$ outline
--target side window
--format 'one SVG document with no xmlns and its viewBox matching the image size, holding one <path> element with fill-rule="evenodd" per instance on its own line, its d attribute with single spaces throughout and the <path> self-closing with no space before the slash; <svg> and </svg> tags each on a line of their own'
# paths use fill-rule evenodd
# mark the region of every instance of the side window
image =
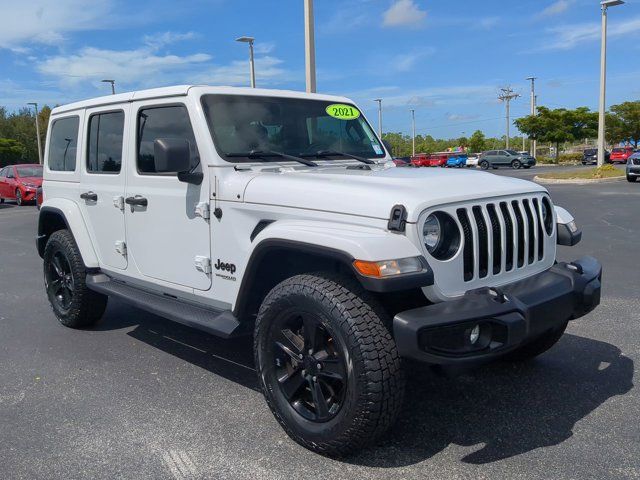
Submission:
<svg viewBox="0 0 640 480">
<path fill-rule="evenodd" d="M 124 117 L 123 111 L 95 114 L 90 117 L 88 131 L 87 171 L 93 173 L 118 173 L 121 169 L 123 145 Z"/>
<path fill-rule="evenodd" d="M 49 148 L 48 163 L 50 170 L 57 171 L 75 171 L 77 143 L 79 125 L 79 117 L 75 116 L 55 120 L 52 125 Z"/>
<path fill-rule="evenodd" d="M 2 178 L 6 176 L 7 167 L 6 169 L 6 167 L 1 169 L 0 170 L 0 178 Z"/>
<path fill-rule="evenodd" d="M 138 134 L 137 167 L 139 172 L 145 174 L 155 174 L 154 153 L 154 140 L 162 138 L 170 138 L 185 139 L 190 143 L 191 165 L 192 170 L 198 165 L 200 160 L 195 138 L 186 106 L 167 106 L 141 109 L 138 113 Z"/>
</svg>

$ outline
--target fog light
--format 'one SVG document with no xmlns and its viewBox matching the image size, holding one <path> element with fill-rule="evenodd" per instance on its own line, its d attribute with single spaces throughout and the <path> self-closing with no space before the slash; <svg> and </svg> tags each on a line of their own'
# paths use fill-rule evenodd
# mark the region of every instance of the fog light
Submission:
<svg viewBox="0 0 640 480">
<path fill-rule="evenodd" d="M 471 331 L 469 336 L 469 340 L 472 345 L 474 345 L 478 340 L 480 336 L 480 325 L 476 324 Z"/>
</svg>

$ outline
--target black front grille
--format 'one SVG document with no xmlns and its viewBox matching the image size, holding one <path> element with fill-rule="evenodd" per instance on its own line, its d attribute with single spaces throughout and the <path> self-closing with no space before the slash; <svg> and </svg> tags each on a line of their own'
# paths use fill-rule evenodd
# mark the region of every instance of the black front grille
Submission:
<svg viewBox="0 0 640 480">
<path fill-rule="evenodd" d="M 473 236 L 468 215 L 465 209 L 457 209 L 457 215 L 462 227 L 464 239 L 463 261 L 464 279 L 465 281 L 469 281 L 473 279 L 474 265 L 473 266 L 474 253 Z"/>
</svg>

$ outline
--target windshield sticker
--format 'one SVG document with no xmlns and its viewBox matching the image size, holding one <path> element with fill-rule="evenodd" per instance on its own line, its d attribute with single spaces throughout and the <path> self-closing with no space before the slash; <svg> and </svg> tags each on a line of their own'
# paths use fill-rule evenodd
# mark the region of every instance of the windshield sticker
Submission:
<svg viewBox="0 0 640 480">
<path fill-rule="evenodd" d="M 353 106 L 346 104 L 331 104 L 326 107 L 326 113 L 332 117 L 342 120 L 352 120 L 357 119 L 360 115 L 358 109 Z"/>
<path fill-rule="evenodd" d="M 375 142 L 372 146 L 376 154 L 382 154 L 383 152 L 380 146 L 376 143 Z"/>
</svg>

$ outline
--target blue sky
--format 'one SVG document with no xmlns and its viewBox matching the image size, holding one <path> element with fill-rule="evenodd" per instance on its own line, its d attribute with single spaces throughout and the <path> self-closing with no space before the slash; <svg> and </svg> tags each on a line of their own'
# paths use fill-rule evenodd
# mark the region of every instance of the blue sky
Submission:
<svg viewBox="0 0 640 480">
<path fill-rule="evenodd" d="M 377 119 L 374 98 L 383 97 L 385 131 L 410 131 L 410 108 L 416 108 L 417 133 L 453 138 L 480 129 L 489 135 L 501 135 L 504 130 L 504 106 L 496 100 L 499 88 L 508 85 L 523 96 L 511 103 L 514 118 L 529 113 L 529 88 L 525 77 L 537 75 L 538 104 L 553 107 L 597 106 L 599 66 L 600 13 L 598 0 L 458 0 L 315 0 L 318 83 L 318 92 L 348 95 L 356 100 L 375 126 Z M 4 17 L 0 31 L 0 104 L 14 111 L 30 101 L 57 104 L 108 93 L 108 86 L 99 82 L 104 78 L 116 78 L 118 91 L 185 83 L 244 85 L 248 82 L 247 46 L 233 41 L 240 35 L 256 36 L 257 86 L 304 90 L 303 0 L 24 0 L 0 0 L 0 9 Z M 626 4 L 609 10 L 608 104 L 640 99 L 640 0 L 627 0 Z"/>
</svg>

